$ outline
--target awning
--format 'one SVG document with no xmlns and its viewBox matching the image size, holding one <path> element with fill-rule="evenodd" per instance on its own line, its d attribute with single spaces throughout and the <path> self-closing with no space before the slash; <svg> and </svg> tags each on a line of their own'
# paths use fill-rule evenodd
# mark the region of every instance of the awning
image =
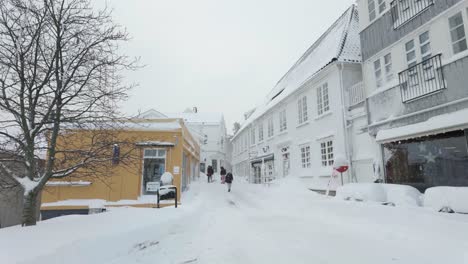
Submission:
<svg viewBox="0 0 468 264">
<path fill-rule="evenodd" d="M 253 163 L 251 164 L 260 163 L 264 161 L 267 161 L 274 160 L 274 154 L 271 154 L 267 155 L 259 157 L 254 158 L 249 162 Z"/>
<path fill-rule="evenodd" d="M 146 141 L 144 142 L 140 142 L 136 143 L 136 146 L 143 146 L 160 147 L 174 147 L 175 145 L 176 144 L 171 142 L 153 141 Z"/>
<path fill-rule="evenodd" d="M 414 138 L 427 136 L 444 133 L 452 131 L 468 129 L 468 109 L 462 110 L 446 114 L 439 115 L 431 118 L 426 121 L 410 125 L 379 131 L 377 134 L 376 139 L 378 143 L 385 143 Z"/>
</svg>

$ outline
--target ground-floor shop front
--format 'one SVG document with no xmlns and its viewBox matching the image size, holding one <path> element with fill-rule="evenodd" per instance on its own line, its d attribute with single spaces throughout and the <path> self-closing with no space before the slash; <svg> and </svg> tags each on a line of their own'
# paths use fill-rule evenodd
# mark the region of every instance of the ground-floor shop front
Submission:
<svg viewBox="0 0 468 264">
<path fill-rule="evenodd" d="M 468 186 L 468 129 L 463 130 L 459 129 L 453 131 L 420 137 L 410 138 L 382 144 L 385 174 L 385 179 L 387 183 L 405 184 L 413 186 L 422 191 L 433 186 Z"/>
</svg>

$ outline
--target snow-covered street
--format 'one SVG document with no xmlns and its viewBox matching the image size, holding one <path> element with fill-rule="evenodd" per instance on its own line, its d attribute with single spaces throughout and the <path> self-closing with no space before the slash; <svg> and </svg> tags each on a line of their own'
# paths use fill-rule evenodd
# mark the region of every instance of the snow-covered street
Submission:
<svg viewBox="0 0 468 264">
<path fill-rule="evenodd" d="M 227 263 L 468 263 L 468 215 L 436 213 L 422 208 L 397 208 L 368 203 L 347 202 L 321 196 L 300 187 L 300 183 L 294 179 L 281 181 L 269 187 L 240 183 L 238 178 L 233 187 L 233 192 L 227 193 L 225 186 L 218 183 L 194 183 L 185 196 L 181 208 L 152 209 L 120 208 L 103 214 L 84 216 L 68 216 L 41 222 L 38 226 L 25 228 L 16 227 L 0 230 L 0 263 Z"/>
</svg>

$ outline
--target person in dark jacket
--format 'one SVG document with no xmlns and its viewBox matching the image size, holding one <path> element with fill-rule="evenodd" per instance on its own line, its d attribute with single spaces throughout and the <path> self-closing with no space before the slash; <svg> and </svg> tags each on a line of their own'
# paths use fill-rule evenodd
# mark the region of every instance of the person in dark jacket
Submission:
<svg viewBox="0 0 468 264">
<path fill-rule="evenodd" d="M 221 183 L 224 184 L 225 182 L 226 171 L 224 167 L 221 167 L 220 173 L 221 177 Z"/>
<path fill-rule="evenodd" d="M 228 173 L 225 178 L 225 182 L 226 182 L 228 188 L 228 192 L 232 191 L 231 190 L 232 183 L 233 181 L 233 177 L 232 173 Z"/>
<path fill-rule="evenodd" d="M 214 173 L 213 167 L 212 166 L 208 166 L 207 170 L 208 182 L 208 183 L 212 182 L 212 177 Z"/>
</svg>

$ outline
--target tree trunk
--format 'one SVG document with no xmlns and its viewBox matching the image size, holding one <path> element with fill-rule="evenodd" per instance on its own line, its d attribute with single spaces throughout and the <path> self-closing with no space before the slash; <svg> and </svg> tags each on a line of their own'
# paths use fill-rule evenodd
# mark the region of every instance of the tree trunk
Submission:
<svg viewBox="0 0 468 264">
<path fill-rule="evenodd" d="M 30 192 L 24 196 L 23 205 L 22 222 L 22 226 L 31 226 L 36 225 L 37 221 L 37 210 L 38 196 L 38 192 L 34 191 Z"/>
</svg>

